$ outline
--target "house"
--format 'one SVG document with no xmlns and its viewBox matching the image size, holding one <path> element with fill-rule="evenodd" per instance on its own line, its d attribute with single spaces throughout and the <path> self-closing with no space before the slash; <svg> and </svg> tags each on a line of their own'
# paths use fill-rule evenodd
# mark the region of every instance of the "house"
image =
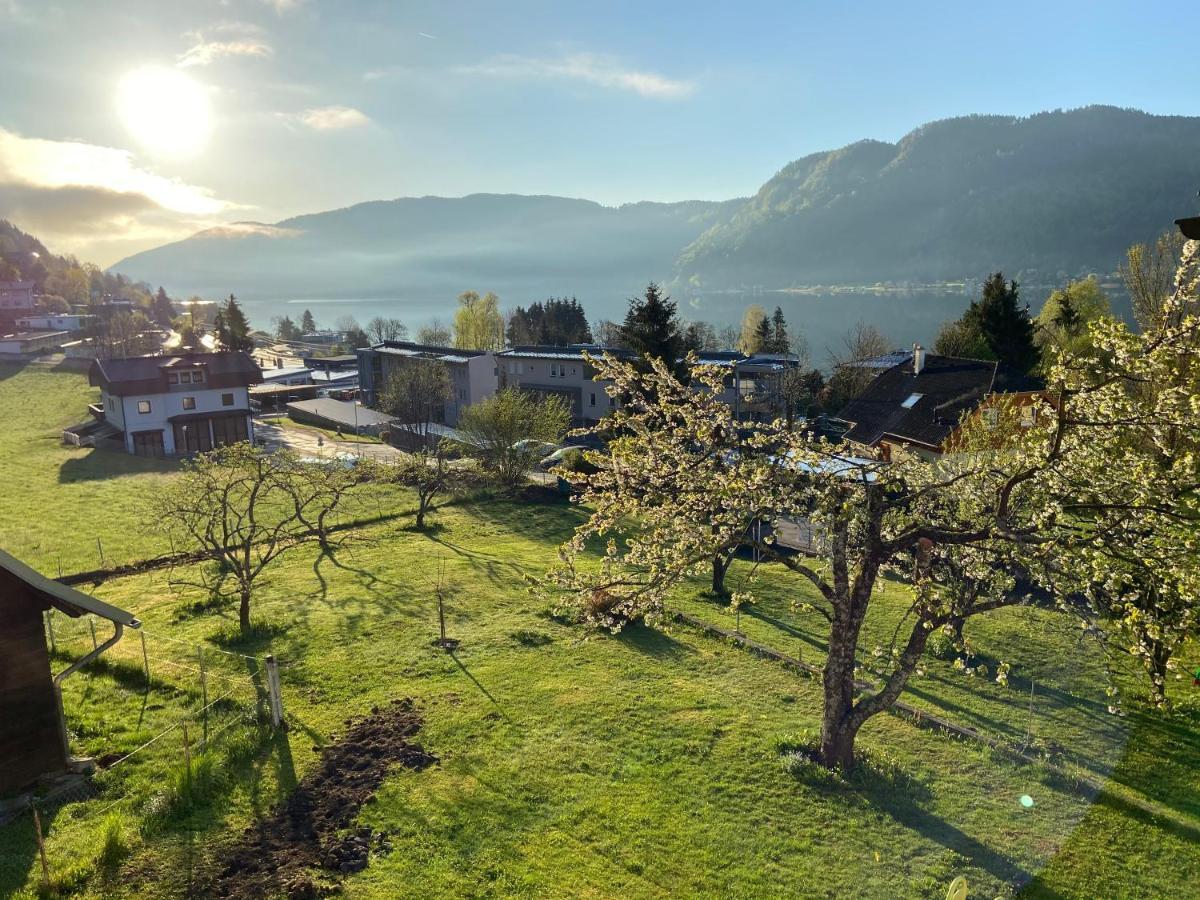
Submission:
<svg viewBox="0 0 1200 900">
<path fill-rule="evenodd" d="M 35 309 L 34 292 L 34 281 L 0 281 L 0 319 L 11 321 L 17 317 L 31 313 Z"/>
<path fill-rule="evenodd" d="M 267 385 L 278 386 L 282 385 L 293 386 L 313 384 L 312 370 L 305 366 L 278 366 L 273 368 L 262 368 L 262 384 Z"/>
<path fill-rule="evenodd" d="M 254 438 L 249 401 L 249 386 L 262 382 L 261 370 L 250 356 L 240 351 L 94 360 L 88 376 L 91 384 L 101 387 L 101 400 L 92 412 L 122 434 L 126 451 L 136 455 L 157 457 L 186 455 Z"/>
<path fill-rule="evenodd" d="M 859 396 L 846 405 L 837 415 L 852 424 L 845 439 L 864 447 L 881 450 L 885 459 L 895 459 L 909 452 L 930 460 L 945 452 L 958 430 L 963 416 L 985 410 L 992 398 L 1002 395 L 1030 412 L 1022 412 L 1022 422 L 1032 424 L 1045 402 L 1041 392 L 1042 384 L 1032 377 L 1015 374 L 998 362 L 934 355 L 916 345 L 909 360 L 895 365 L 879 374 Z"/>
<path fill-rule="evenodd" d="M 139 628 L 140 622 L 129 613 L 45 577 L 0 550 L 0 684 L 0 797 L 25 789 L 39 778 L 64 772 L 69 766 L 68 736 L 62 711 L 60 687 L 62 681 L 101 655 L 120 640 L 125 627 Z M 75 618 L 89 613 L 112 623 L 112 637 L 54 676 L 46 643 L 45 613 L 53 609 Z"/>
<path fill-rule="evenodd" d="M 521 345 L 496 354 L 499 387 L 513 386 L 527 392 L 567 398 L 572 412 L 572 423 L 577 426 L 594 425 L 615 407 L 615 401 L 607 394 L 608 380 L 598 379 L 595 367 L 585 359 L 585 354 L 597 359 L 605 354 L 626 360 L 634 359 L 632 351 L 592 344 L 575 344 L 565 346 Z M 769 421 L 781 413 L 781 380 L 784 372 L 799 365 L 797 357 L 785 355 L 756 354 L 750 356 L 734 351 L 706 351 L 697 355 L 699 364 L 720 366 L 728 370 L 722 398 L 730 407 L 736 421 Z"/>
<path fill-rule="evenodd" d="M 59 347 L 69 339 L 69 333 L 65 331 L 29 331 L 7 334 L 0 336 L 0 357 L 30 358 Z"/>
<path fill-rule="evenodd" d="M 96 322 L 97 316 L 85 314 L 39 314 L 19 317 L 16 321 L 16 326 L 23 330 L 62 331 L 75 332 L 84 330 L 92 326 Z"/>
<path fill-rule="evenodd" d="M 446 367 L 451 383 L 451 398 L 445 402 L 440 415 L 435 417 L 439 424 L 457 426 L 462 410 L 494 394 L 497 389 L 497 357 L 490 351 L 462 349 L 420 344 L 406 341 L 385 341 L 357 351 L 360 390 L 363 401 L 368 407 L 376 407 L 388 379 L 400 366 L 439 363 Z"/>
</svg>

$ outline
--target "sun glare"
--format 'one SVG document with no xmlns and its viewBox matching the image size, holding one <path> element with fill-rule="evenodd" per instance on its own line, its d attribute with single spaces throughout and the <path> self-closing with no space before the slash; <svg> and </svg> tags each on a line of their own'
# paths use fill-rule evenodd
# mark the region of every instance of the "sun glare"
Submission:
<svg viewBox="0 0 1200 900">
<path fill-rule="evenodd" d="M 171 68 L 153 66 L 137 69 L 124 76 L 118 86 L 117 103 L 120 116 L 126 128 L 143 147 L 152 153 L 171 156 L 191 156 L 202 150 L 208 142 L 211 130 L 210 104 L 205 89 L 191 78 Z"/>
</svg>

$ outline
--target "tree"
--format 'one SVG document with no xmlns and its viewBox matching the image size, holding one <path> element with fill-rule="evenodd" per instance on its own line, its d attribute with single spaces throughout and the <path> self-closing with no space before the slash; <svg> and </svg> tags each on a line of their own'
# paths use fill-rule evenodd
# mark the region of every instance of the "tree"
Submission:
<svg viewBox="0 0 1200 900">
<path fill-rule="evenodd" d="M 1200 393 L 1200 367 L 1193 365 L 1200 319 L 1189 313 L 1178 326 L 1154 335 L 1135 336 L 1120 322 L 1104 318 L 1091 324 L 1093 351 L 1083 358 L 1058 357 L 1049 374 L 1053 389 L 1032 423 L 1024 420 L 1018 404 L 997 403 L 997 420 L 964 419 L 959 446 L 933 463 L 914 456 L 886 463 L 771 425 L 747 435 L 732 424 L 719 367 L 696 367 L 691 387 L 680 386 L 660 362 L 649 373 L 609 358 L 595 363 L 614 391 L 631 399 L 608 417 L 609 456 L 588 481 L 581 501 L 593 514 L 562 549 L 564 564 L 550 573 L 544 585 L 599 624 L 615 629 L 634 619 L 659 620 L 667 593 L 687 578 L 707 571 L 715 554 L 748 542 L 797 578 L 799 603 L 828 622 L 821 731 L 812 757 L 829 768 L 852 768 L 856 737 L 865 721 L 892 707 L 914 672 L 932 633 L 1039 595 L 1065 601 L 1074 594 L 1129 596 L 1121 580 L 1108 577 L 1110 559 L 1128 554 L 1161 567 L 1164 590 L 1177 597 L 1194 597 L 1200 585 L 1196 510 L 1200 492 L 1200 429 L 1190 405 Z M 904 575 L 912 584 L 913 603 L 890 648 L 862 648 L 862 629 L 882 574 Z M 818 562 L 780 552 L 770 540 L 751 539 L 750 522 L 803 519 L 823 536 L 824 558 Z M 879 687 L 855 697 L 858 658 L 872 658 Z M 1172 612 L 1160 593 L 1138 600 L 1161 620 Z M 599 567 L 577 563 L 596 543 L 606 547 Z M 1127 462 L 1121 448 L 1132 445 L 1142 454 Z M 1188 282 L 1200 291 L 1200 264 Z M 1125 622 L 1145 614 L 1122 611 Z M 1146 383 L 1170 387 L 1146 392 Z"/>
<path fill-rule="evenodd" d="M 744 354 L 751 355 L 762 351 L 764 338 L 769 336 L 769 324 L 765 310 L 757 304 L 752 304 L 744 311 L 740 335 L 737 348 Z"/>
<path fill-rule="evenodd" d="M 1184 239 L 1179 232 L 1172 230 L 1160 236 L 1152 246 L 1137 244 L 1128 249 L 1125 262 L 1118 269 L 1131 298 L 1135 320 L 1144 329 L 1152 329 L 1159 324 L 1164 304 L 1172 294 L 1173 282 L 1184 244 Z"/>
<path fill-rule="evenodd" d="M 683 331 L 682 342 L 682 353 L 685 355 L 690 352 L 712 351 L 720 349 L 719 343 L 716 331 L 710 323 L 701 321 L 687 322 Z"/>
<path fill-rule="evenodd" d="M 454 347 L 462 349 L 499 350 L 504 348 L 504 321 L 499 310 L 499 298 L 491 291 L 481 297 L 476 291 L 466 291 L 458 296 L 459 307 L 455 314 L 454 323 Z"/>
<path fill-rule="evenodd" d="M 1027 306 L 1020 305 L 1018 287 L 1016 281 L 1006 282 L 1001 272 L 996 272 L 985 282 L 980 300 L 967 312 L 978 316 L 980 330 L 997 360 L 1022 373 L 1028 372 L 1035 367 L 1039 359 L 1039 353 L 1033 339 L 1034 330 Z"/>
<path fill-rule="evenodd" d="M 52 294 L 42 294 L 38 299 L 38 304 L 41 309 L 48 314 L 64 314 L 70 312 L 70 306 L 65 297 Z"/>
<path fill-rule="evenodd" d="M 376 344 L 388 341 L 406 340 L 408 333 L 407 326 L 399 319 L 376 316 L 369 321 L 365 330 L 371 342 Z"/>
<path fill-rule="evenodd" d="M 652 282 L 646 288 L 643 298 L 630 298 L 627 314 L 621 327 L 621 337 L 624 345 L 644 358 L 665 360 L 669 366 L 678 368 L 682 345 L 676 313 L 676 304 L 662 294 L 658 285 Z"/>
<path fill-rule="evenodd" d="M 150 314 L 152 319 L 159 325 L 165 328 L 172 328 L 175 312 L 173 304 L 162 286 L 159 286 L 154 296 Z"/>
<path fill-rule="evenodd" d="M 938 355 L 950 357 L 970 359 L 991 359 L 995 357 L 981 332 L 977 318 L 963 318 L 943 323 L 935 339 L 933 350 Z"/>
<path fill-rule="evenodd" d="M 627 348 L 621 326 L 609 320 L 601 320 L 597 325 L 595 331 L 595 340 L 601 346 L 609 348 Z"/>
<path fill-rule="evenodd" d="M 213 325 L 218 344 L 222 350 L 232 350 L 248 351 L 254 349 L 254 341 L 249 336 L 249 323 L 235 297 L 232 293 L 218 311 Z"/>
<path fill-rule="evenodd" d="M 335 329 L 344 335 L 344 344 L 348 349 L 353 350 L 369 346 L 371 341 L 367 334 L 362 328 L 354 317 L 349 315 L 343 315 L 335 323 Z"/>
<path fill-rule="evenodd" d="M 182 542 L 217 562 L 219 569 L 216 581 L 206 584 L 216 592 L 226 576 L 234 579 L 239 605 L 239 623 L 243 633 L 250 632 L 252 587 L 267 566 L 285 550 L 313 539 L 328 547 L 327 515 L 338 506 L 355 479 L 342 465 L 306 465 L 288 450 L 269 452 L 244 442 L 216 449 L 184 462 L 181 474 L 152 497 L 147 524 L 166 531 L 173 542 Z"/>
<path fill-rule="evenodd" d="M 1035 338 L 1040 348 L 1052 344 L 1070 347 L 1087 335 L 1086 325 L 1097 318 L 1111 314 L 1110 302 L 1094 276 L 1081 280 L 1071 281 L 1063 288 L 1056 290 L 1050 294 L 1035 320 L 1036 331 Z"/>
<path fill-rule="evenodd" d="M 437 346 L 449 346 L 453 337 L 450 329 L 440 318 L 434 318 L 417 331 L 417 342 L 424 345 Z"/>
<path fill-rule="evenodd" d="M 423 445 L 419 448 L 398 458 L 388 473 L 389 480 L 412 489 L 418 498 L 414 526 L 417 531 L 423 531 L 426 526 L 426 516 L 432 510 L 437 497 L 466 490 L 472 483 L 471 472 L 463 467 L 451 465 L 448 456 L 448 448 L 445 442 L 437 441 L 430 445 Z"/>
<path fill-rule="evenodd" d="M 829 402 L 832 409 L 839 409 L 862 392 L 879 373 L 878 369 L 864 366 L 862 362 L 889 352 L 889 340 L 874 326 L 860 321 L 850 328 L 843 337 L 841 349 L 829 351 L 833 361 L 833 370 L 829 383 L 830 397 Z"/>
<path fill-rule="evenodd" d="M 385 382 L 379 398 L 379 409 L 395 418 L 399 427 L 417 438 L 413 443 L 424 447 L 428 442 L 431 424 L 444 421 L 444 405 L 453 395 L 449 372 L 445 364 L 431 360 L 410 360 L 394 367 Z"/>
<path fill-rule="evenodd" d="M 717 349 L 726 350 L 733 350 L 737 348 L 741 333 L 738 327 L 731 324 L 727 324 L 720 327 L 717 333 Z"/>
<path fill-rule="evenodd" d="M 317 328 L 314 318 L 310 310 L 305 309 L 302 316 L 300 327 L 303 334 L 310 334 L 316 332 Z"/>
<path fill-rule="evenodd" d="M 787 325 L 781 307 L 777 306 L 771 318 L 771 336 L 766 342 L 765 352 L 776 354 L 787 354 L 791 352 L 792 342 L 789 336 Z"/>
<path fill-rule="evenodd" d="M 538 344 L 562 346 L 579 343 L 591 343 L 592 336 L 582 305 L 573 297 L 551 298 L 543 302 L 535 302 L 526 309 L 519 306 L 509 315 L 506 334 L 509 345 Z"/>
<path fill-rule="evenodd" d="M 463 452 L 472 457 L 505 488 L 514 489 L 522 485 L 527 475 L 543 453 L 538 444 L 560 442 L 572 415 L 568 402 L 564 397 L 536 395 L 507 387 L 492 396 L 470 406 L 461 414 L 458 429 L 462 436 L 461 444 Z"/>
<path fill-rule="evenodd" d="M 296 325 L 288 316 L 274 317 L 275 333 L 276 337 L 284 341 L 298 341 L 302 333 Z"/>
</svg>

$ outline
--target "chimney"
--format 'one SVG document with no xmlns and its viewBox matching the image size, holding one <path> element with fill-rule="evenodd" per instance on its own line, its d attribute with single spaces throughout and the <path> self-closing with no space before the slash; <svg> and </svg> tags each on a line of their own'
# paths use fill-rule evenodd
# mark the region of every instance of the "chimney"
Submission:
<svg viewBox="0 0 1200 900">
<path fill-rule="evenodd" d="M 925 364 L 925 349 L 918 343 L 914 343 L 912 348 L 913 356 L 913 374 L 918 375 L 923 371 Z"/>
</svg>

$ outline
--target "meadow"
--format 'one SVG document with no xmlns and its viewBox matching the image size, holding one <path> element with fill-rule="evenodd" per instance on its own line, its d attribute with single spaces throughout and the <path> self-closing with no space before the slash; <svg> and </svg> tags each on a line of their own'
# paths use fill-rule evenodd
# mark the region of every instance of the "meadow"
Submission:
<svg viewBox="0 0 1200 900">
<path fill-rule="evenodd" d="M 876 717 L 863 730 L 864 772 L 842 780 L 788 756 L 819 724 L 820 689 L 811 677 L 680 624 L 663 631 L 634 626 L 617 636 L 588 634 L 529 587 L 585 512 L 564 503 L 522 503 L 482 494 L 440 506 L 427 533 L 411 531 L 412 499 L 392 490 L 333 555 L 305 545 L 288 552 L 263 577 L 254 600 L 255 635 L 238 637 L 235 605 L 213 601 L 187 569 L 157 570 L 96 585 L 97 596 L 135 612 L 144 624 L 154 678 L 145 684 L 138 638 L 130 634 L 104 664 L 66 682 L 65 701 L 76 753 L 117 760 L 202 706 L 194 647 L 202 647 L 214 693 L 226 678 L 234 690 L 212 723 L 227 730 L 185 767 L 178 730 L 97 776 L 94 796 L 54 805 L 44 816 L 51 886 L 41 892 L 86 897 L 179 896 L 202 886 L 243 831 L 288 794 L 354 717 L 397 698 L 413 698 L 424 725 L 413 738 L 439 759 L 429 769 L 393 771 L 358 820 L 390 842 L 361 873 L 316 876 L 350 896 L 788 896 L 941 897 L 954 876 L 966 876 L 972 897 L 1186 896 L 1200 881 L 1200 703 L 1189 679 L 1175 682 L 1176 712 L 1168 718 L 1141 708 L 1139 672 L 1109 663 L 1055 612 L 1020 608 L 967 627 L 988 674 L 966 675 L 932 656 L 904 699 L 1015 745 L 1045 761 L 1034 763 L 891 716 Z M 143 514 L 145 499 L 174 466 L 59 446 L 58 436 L 92 397 L 81 375 L 30 368 L 0 373 L 0 411 L 5 412 L 0 546 L 51 574 L 96 568 L 96 537 L 113 563 L 152 557 L 166 549 Z M 737 617 L 696 583 L 677 590 L 671 606 L 819 665 L 823 654 L 821 619 L 798 608 L 804 592 L 778 568 L 739 559 L 729 579 L 758 598 Z M 0 896 L 38 893 L 41 873 L 31 821 L 23 817 L 0 829 Z M 280 658 L 288 731 L 279 733 L 253 724 L 255 659 L 269 652 Z M 876 604 L 864 648 L 886 643 L 905 607 L 905 585 L 891 581 Z M 82 622 L 62 622 L 56 669 L 89 641 Z M 436 646 L 439 593 L 444 598 L 447 633 L 461 643 L 452 654 Z M 1008 687 L 989 677 L 999 659 L 1013 666 Z M 1122 716 L 1109 713 L 1109 685 L 1120 688 Z M 1095 795 L 1081 781 L 1105 784 Z"/>
</svg>

